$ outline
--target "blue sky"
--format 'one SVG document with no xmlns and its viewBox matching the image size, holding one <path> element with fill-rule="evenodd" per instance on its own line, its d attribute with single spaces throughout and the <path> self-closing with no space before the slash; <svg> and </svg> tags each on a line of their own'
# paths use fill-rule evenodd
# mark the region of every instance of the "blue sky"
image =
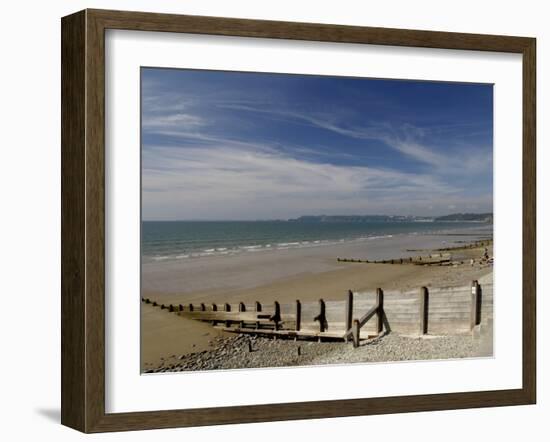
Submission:
<svg viewBox="0 0 550 442">
<path fill-rule="evenodd" d="M 231 219 L 285 219 L 304 215 L 327 214 L 361 214 L 436 215 L 454 212 L 492 212 L 493 85 L 277 74 L 142 68 L 142 212 L 144 220 Z"/>
</svg>

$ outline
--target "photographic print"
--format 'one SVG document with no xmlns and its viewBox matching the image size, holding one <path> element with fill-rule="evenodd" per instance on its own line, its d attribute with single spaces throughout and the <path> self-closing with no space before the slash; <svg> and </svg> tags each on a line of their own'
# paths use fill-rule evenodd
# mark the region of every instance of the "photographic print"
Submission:
<svg viewBox="0 0 550 442">
<path fill-rule="evenodd" d="M 291 74 L 219 71 L 143 67 L 141 71 L 141 373 L 177 372 L 488 357 L 493 355 L 493 84 L 482 84 Z"/>
</svg>

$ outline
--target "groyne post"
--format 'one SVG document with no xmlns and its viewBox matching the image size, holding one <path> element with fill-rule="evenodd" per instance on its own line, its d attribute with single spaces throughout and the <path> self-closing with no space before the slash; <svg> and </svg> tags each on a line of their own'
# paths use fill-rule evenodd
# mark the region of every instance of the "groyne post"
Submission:
<svg viewBox="0 0 550 442">
<path fill-rule="evenodd" d="M 262 310 L 262 304 L 258 301 L 256 301 L 255 304 L 255 311 L 257 312 L 261 312 Z M 256 329 L 259 329 L 260 327 L 260 321 L 256 322 Z"/>
<path fill-rule="evenodd" d="M 353 322 L 352 334 L 353 342 L 353 347 L 356 348 L 359 346 L 360 336 L 360 325 L 359 320 L 355 319 Z"/>
<path fill-rule="evenodd" d="M 470 325 L 470 329 L 473 330 L 475 326 L 479 325 L 481 322 L 481 307 L 482 303 L 481 288 L 477 280 L 473 280 L 471 286 L 471 306 Z"/>
<path fill-rule="evenodd" d="M 296 300 L 296 314 L 295 329 L 296 331 L 300 331 L 301 327 L 301 304 L 300 300 Z"/>
<path fill-rule="evenodd" d="M 279 302 L 275 300 L 274 305 L 274 313 L 272 317 L 271 318 L 274 322 L 275 331 L 279 329 L 279 322 L 281 321 L 280 306 Z"/>
<path fill-rule="evenodd" d="M 320 332 L 324 332 L 326 328 L 326 309 L 325 302 L 322 298 L 319 301 L 319 307 L 320 311 L 319 315 L 314 318 L 314 321 L 319 321 L 319 328 Z"/>
<path fill-rule="evenodd" d="M 218 310 L 217 304 L 213 303 L 212 304 L 211 308 L 213 312 Z M 213 320 L 212 323 L 214 326 L 217 325 L 217 321 L 215 320 Z"/>
<path fill-rule="evenodd" d="M 239 305 L 239 312 L 245 312 L 246 310 L 245 304 L 242 302 L 240 302 Z M 240 321 L 240 328 L 244 328 L 244 321 Z"/>
<path fill-rule="evenodd" d="M 382 333 L 384 326 L 383 322 L 384 312 L 384 291 L 380 288 L 376 288 L 376 302 L 378 307 L 376 314 L 376 330 L 378 334 Z"/>
<path fill-rule="evenodd" d="M 419 293 L 419 312 L 420 316 L 419 329 L 419 334 L 424 335 L 428 333 L 428 323 L 429 301 L 429 292 L 427 287 L 421 287 Z"/>
<path fill-rule="evenodd" d="M 229 303 L 225 303 L 224 306 L 224 310 L 225 312 L 229 312 L 231 311 L 231 307 Z M 225 323 L 226 327 L 230 327 L 231 323 L 228 319 Z"/>
<path fill-rule="evenodd" d="M 347 296 L 346 300 L 345 313 L 345 318 L 346 330 L 349 330 L 351 328 L 353 319 L 353 294 L 352 290 L 349 290 Z M 348 341 L 349 337 L 346 337 L 345 340 Z"/>
</svg>

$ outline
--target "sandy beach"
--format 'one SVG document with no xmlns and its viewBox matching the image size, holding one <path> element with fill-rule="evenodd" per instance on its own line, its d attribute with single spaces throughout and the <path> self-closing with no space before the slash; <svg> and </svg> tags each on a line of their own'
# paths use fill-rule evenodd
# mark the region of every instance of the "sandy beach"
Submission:
<svg viewBox="0 0 550 442">
<path fill-rule="evenodd" d="M 311 287 L 317 292 L 310 294 L 318 297 L 318 290 L 324 290 L 329 300 L 340 295 L 334 291 L 352 289 L 356 290 L 367 289 L 390 283 L 382 267 L 376 266 L 376 272 L 368 271 L 369 267 L 362 266 L 358 269 L 347 263 L 338 262 L 337 257 L 377 260 L 425 255 L 443 248 L 456 247 L 482 239 L 492 238 L 492 230 L 484 226 L 475 226 L 470 229 L 452 230 L 430 234 L 408 234 L 351 241 L 327 245 L 313 245 L 299 248 L 262 251 L 253 250 L 234 256 L 211 256 L 196 258 L 142 263 L 142 296 L 162 296 L 162 302 L 191 302 L 195 301 L 222 302 L 245 295 L 248 290 L 262 297 L 265 289 L 270 297 L 274 293 L 267 288 L 294 289 L 303 286 L 306 281 L 324 279 Z M 409 279 L 404 275 L 410 271 L 411 283 L 416 283 L 415 275 L 418 270 L 415 266 L 414 270 L 404 268 L 392 278 L 399 287 Z M 461 252 L 458 248 L 455 253 L 455 259 L 470 259 L 468 252 Z M 285 291 L 277 296 L 296 296 Z M 309 292 L 300 292 L 300 296 L 309 296 Z M 396 272 L 396 267 L 389 267 L 391 272 Z M 325 288 L 328 282 L 330 287 Z"/>
<path fill-rule="evenodd" d="M 381 286 L 385 290 L 407 290 L 422 287 L 443 287 L 468 285 L 472 280 L 486 277 L 492 273 L 492 266 L 470 263 L 470 259 L 479 260 L 485 248 L 463 248 L 464 245 L 491 237 L 491 231 L 485 227 L 464 230 L 422 235 L 397 235 L 393 237 L 351 242 L 327 246 L 245 253 L 237 256 L 219 256 L 179 261 L 143 263 L 143 296 L 164 304 L 244 302 L 260 301 L 264 303 L 281 302 L 328 300 L 343 300 L 348 290 L 369 291 Z M 233 334 L 222 332 L 208 324 L 182 318 L 142 303 L 141 331 L 142 355 L 142 370 L 155 370 L 168 367 L 178 368 L 178 362 L 221 348 L 222 343 L 236 339 Z M 365 259 L 390 259 L 428 254 L 445 248 L 453 248 L 452 257 L 455 264 L 451 266 L 428 266 L 338 262 L 337 257 Z M 488 252 L 492 257 L 492 246 Z M 263 366 L 260 360 L 256 365 Z M 201 368 L 192 365 L 191 369 Z"/>
</svg>

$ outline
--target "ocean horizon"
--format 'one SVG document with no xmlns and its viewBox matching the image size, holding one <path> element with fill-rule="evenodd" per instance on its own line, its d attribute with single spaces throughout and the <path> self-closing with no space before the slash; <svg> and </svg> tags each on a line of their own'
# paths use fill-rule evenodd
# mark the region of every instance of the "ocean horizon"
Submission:
<svg viewBox="0 0 550 442">
<path fill-rule="evenodd" d="M 430 222 L 408 221 L 338 222 L 323 223 L 317 222 L 263 221 L 213 221 L 143 221 L 141 235 L 142 257 L 145 261 L 155 261 L 189 259 L 211 256 L 231 256 L 236 254 L 285 249 L 326 246 L 332 244 L 354 241 L 366 241 L 383 237 L 393 237 L 393 235 L 438 233 L 450 229 L 477 227 L 490 224 L 454 221 L 434 221 Z"/>
</svg>

